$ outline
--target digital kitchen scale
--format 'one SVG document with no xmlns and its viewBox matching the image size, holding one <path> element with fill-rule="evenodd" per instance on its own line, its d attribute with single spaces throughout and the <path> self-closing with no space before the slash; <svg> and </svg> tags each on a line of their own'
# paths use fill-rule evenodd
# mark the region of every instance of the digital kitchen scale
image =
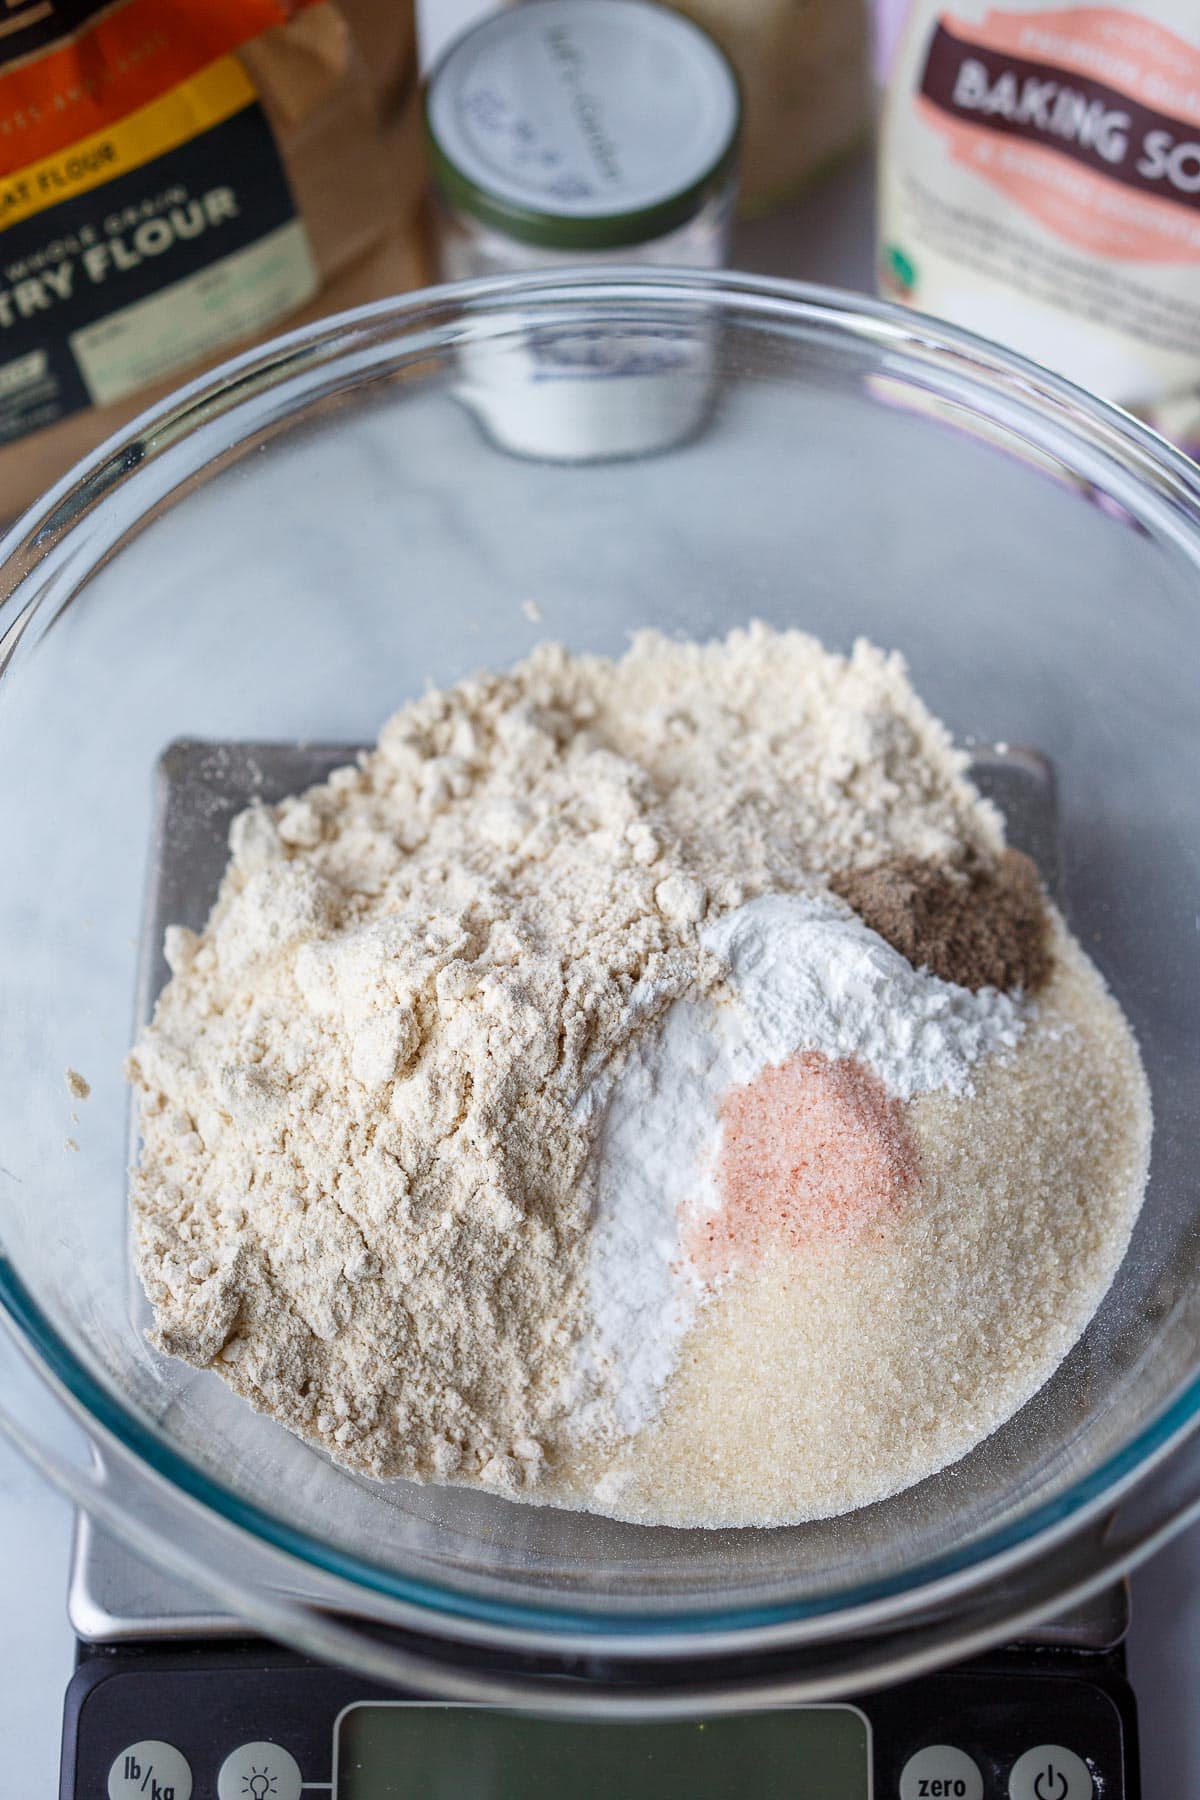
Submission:
<svg viewBox="0 0 1200 1800">
<path fill-rule="evenodd" d="M 82 1516 L 76 1530 L 68 1610 L 80 1657 L 66 1696 L 59 1800 L 299 1800 L 306 1794 L 338 1800 L 541 1800 L 832 1800 L 1140 1800 L 1135 1701 L 1126 1678 L 1122 1645 L 1128 1621 L 1127 1590 L 1115 1588 L 1015 1645 L 910 1683 L 842 1701 L 659 1722 L 549 1719 L 396 1691 L 248 1637 L 239 1621 L 215 1613 L 204 1595 L 160 1574 Z M 138 1001 L 143 1020 L 168 974 L 160 951 L 166 923 L 202 928 L 227 859 L 228 821 L 255 797 L 268 803 L 310 785 L 355 756 L 352 747 L 180 742 L 162 755 Z M 974 753 L 971 776 L 1006 816 L 1009 842 L 1032 855 L 1052 892 L 1061 887 L 1052 771 L 1035 751 L 999 749 Z M 140 1286 L 131 1278 L 131 1306 L 140 1330 L 148 1318 Z M 598 1657 L 579 1671 L 580 1689 L 606 1670 Z"/>
<path fill-rule="evenodd" d="M 666 1723 L 575 1722 L 444 1703 L 378 1686 L 244 1635 L 244 1627 L 211 1613 L 202 1596 L 159 1575 L 83 1518 L 76 1531 L 69 1611 L 81 1648 L 65 1705 L 60 1800 L 371 1800 L 751 1800 L 1140 1800 L 1135 1703 L 1121 1647 L 1128 1620 L 1127 1589 L 1118 1586 L 1016 1646 L 910 1683 L 846 1701 Z"/>
</svg>

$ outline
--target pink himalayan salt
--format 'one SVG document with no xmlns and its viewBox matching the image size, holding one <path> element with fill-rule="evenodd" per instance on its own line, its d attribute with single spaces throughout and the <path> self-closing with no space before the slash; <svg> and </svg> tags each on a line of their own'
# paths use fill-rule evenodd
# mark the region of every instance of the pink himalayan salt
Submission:
<svg viewBox="0 0 1200 1800">
<path fill-rule="evenodd" d="M 903 1197 L 919 1178 L 919 1154 L 900 1105 L 874 1073 L 854 1058 L 836 1059 L 808 1050 L 764 1071 L 748 1084 L 731 1090 L 721 1104 L 723 1136 L 716 1173 L 722 1208 L 701 1222 L 690 1245 L 693 1262 L 709 1277 L 728 1272 L 737 1263 L 758 1257 L 769 1244 L 797 1249 L 832 1239 L 857 1237 Z"/>
</svg>

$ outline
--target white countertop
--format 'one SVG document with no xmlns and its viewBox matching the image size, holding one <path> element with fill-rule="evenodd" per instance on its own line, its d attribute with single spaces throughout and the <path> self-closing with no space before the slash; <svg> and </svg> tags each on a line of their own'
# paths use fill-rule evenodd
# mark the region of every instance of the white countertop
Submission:
<svg viewBox="0 0 1200 1800">
<path fill-rule="evenodd" d="M 73 1666 L 73 1643 L 64 1612 L 72 1514 L 67 1502 L 54 1493 L 0 1439 L 0 1612 L 5 1678 L 0 1685 L 1 1794 L 21 1800 L 48 1800 L 56 1793 L 62 1697 Z M 1194 1671 L 1200 1664 L 1200 1531 L 1193 1531 L 1166 1549 L 1135 1577 L 1130 1663 L 1140 1708 L 1146 1800 L 1173 1800 L 1200 1793 L 1200 1719 Z M 736 266 L 866 289 L 871 287 L 870 168 L 866 158 L 838 173 L 805 203 L 740 230 L 733 255 Z"/>
</svg>

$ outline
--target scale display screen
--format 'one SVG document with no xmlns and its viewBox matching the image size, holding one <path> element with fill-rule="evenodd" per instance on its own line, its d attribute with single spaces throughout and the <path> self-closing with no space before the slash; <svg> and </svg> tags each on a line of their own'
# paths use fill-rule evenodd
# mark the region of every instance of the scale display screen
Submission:
<svg viewBox="0 0 1200 1800">
<path fill-rule="evenodd" d="M 849 1706 L 819 1706 L 695 1722 L 631 1724 L 541 1720 L 484 1709 L 398 1703 L 352 1704 L 336 1723 L 334 1800 L 533 1800 L 708 1800 L 872 1800 L 870 1726 L 864 1714 Z"/>
</svg>

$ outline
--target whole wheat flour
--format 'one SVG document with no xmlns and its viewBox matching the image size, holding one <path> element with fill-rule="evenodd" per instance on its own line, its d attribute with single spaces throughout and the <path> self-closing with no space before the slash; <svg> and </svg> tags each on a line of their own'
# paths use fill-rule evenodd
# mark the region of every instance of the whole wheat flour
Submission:
<svg viewBox="0 0 1200 1800">
<path fill-rule="evenodd" d="M 168 932 L 169 982 L 129 1064 L 140 1095 L 142 1149 L 132 1192 L 139 1263 L 162 1348 L 219 1372 L 237 1391 L 349 1465 L 372 1475 L 462 1481 L 641 1518 L 775 1520 L 856 1503 L 853 1474 L 806 1424 L 782 1462 L 742 1377 L 758 1357 L 768 1397 L 783 1378 L 771 1340 L 788 1342 L 795 1380 L 836 1410 L 840 1378 L 871 1394 L 858 1348 L 839 1374 L 777 1325 L 796 1271 L 760 1255 L 742 1267 L 727 1231 L 716 1286 L 686 1267 L 677 1218 L 626 1211 L 615 1237 L 604 1187 L 606 1127 L 624 1084 L 682 1016 L 737 1004 L 739 924 L 764 896 L 798 896 L 894 974 L 880 991 L 888 1021 L 779 1040 L 778 1055 L 802 1052 L 803 1105 L 869 1169 L 882 1165 L 864 1134 L 881 1120 L 906 1149 L 898 1202 L 866 1240 L 823 1252 L 827 1274 L 803 1277 L 839 1294 L 857 1258 L 904 1266 L 921 1317 L 926 1265 L 903 1249 L 960 1203 L 973 1245 L 988 1207 L 1021 1205 L 1048 1328 L 1022 1352 L 1022 1380 L 1043 1380 L 1099 1300 L 1123 1249 L 1144 1179 L 1148 1111 L 1132 1038 L 1096 975 L 1055 926 L 1085 971 L 1036 996 L 955 989 L 885 945 L 827 885 L 897 859 L 974 873 L 997 865 L 1004 843 L 999 818 L 966 781 L 965 760 L 911 690 L 901 661 L 861 642 L 843 659 L 806 636 L 756 627 L 704 646 L 643 634 L 618 664 L 544 645 L 511 673 L 481 676 L 408 705 L 385 726 L 377 749 L 305 795 L 242 814 L 231 831 L 231 861 L 205 932 Z M 1022 1382 L 984 1352 L 1005 1334 L 984 1322 L 964 1420 L 906 1438 L 903 1379 L 891 1379 L 866 1483 L 870 1498 L 917 1476 L 920 1456 L 960 1450 L 1007 1415 Z M 611 1239 L 618 1307 L 656 1229 L 668 1278 L 645 1336 L 655 1354 L 636 1391 L 605 1337 L 596 1251 Z M 1047 1047 L 1108 1072 L 1106 1127 L 1080 1128 L 1079 1087 L 1020 1075 Z M 998 1081 L 1028 1164 L 1015 1189 L 982 1176 L 970 1109 L 984 1107 L 996 1150 Z M 927 1038 L 921 1075 L 906 1067 L 899 995 L 923 1018 L 933 997 L 953 1023 L 944 1080 Z M 1076 1227 L 1085 1190 L 1096 1251 L 1056 1315 L 1073 1275 L 1060 1235 Z M 882 1343 L 907 1342 L 897 1287 L 879 1278 L 858 1286 L 887 1300 Z M 746 1325 L 724 1389 L 704 1348 L 736 1333 Z M 772 1080 L 757 1099 L 725 1110 L 752 1124 L 788 1082 Z M 945 1172 L 956 1131 L 964 1140 L 961 1189 Z M 748 1138 L 734 1158 L 743 1193 L 757 1149 Z M 718 1422 L 710 1399 L 723 1391 L 737 1398 Z M 689 1456 L 708 1485 L 678 1479 Z M 1074 1212 L 1054 1211 L 1064 1174 Z M 858 1304 L 855 1344 L 873 1322 Z"/>
</svg>

